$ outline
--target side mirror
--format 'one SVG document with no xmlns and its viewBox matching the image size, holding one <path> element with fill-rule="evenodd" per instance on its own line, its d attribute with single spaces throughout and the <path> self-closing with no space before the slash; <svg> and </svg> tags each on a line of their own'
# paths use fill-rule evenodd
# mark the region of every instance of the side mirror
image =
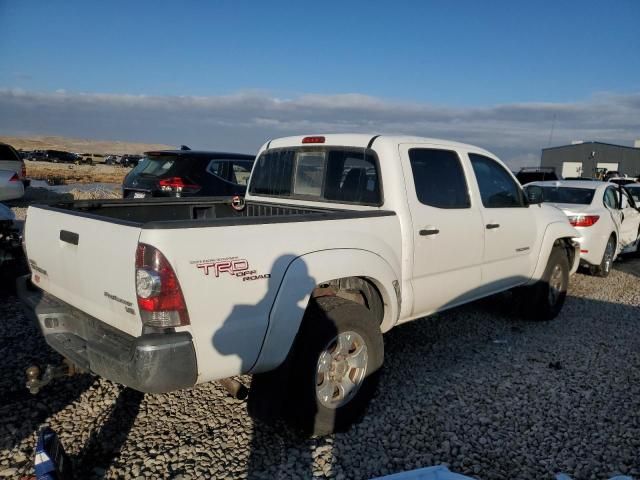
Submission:
<svg viewBox="0 0 640 480">
<path fill-rule="evenodd" d="M 528 203 L 531 205 L 543 203 L 544 198 L 543 191 L 542 187 L 535 185 L 531 185 L 524 188 L 527 199 Z"/>
</svg>

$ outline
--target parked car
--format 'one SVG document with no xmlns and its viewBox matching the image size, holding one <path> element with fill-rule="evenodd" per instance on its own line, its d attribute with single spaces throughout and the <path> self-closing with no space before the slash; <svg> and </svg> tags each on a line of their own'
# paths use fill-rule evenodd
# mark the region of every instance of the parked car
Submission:
<svg viewBox="0 0 640 480">
<path fill-rule="evenodd" d="M 13 172 L 17 174 L 17 178 L 23 185 L 25 187 L 29 185 L 29 180 L 26 179 L 26 168 L 24 160 L 19 155 L 15 149 L 10 144 L 0 143 L 0 170 L 5 170 Z"/>
<path fill-rule="evenodd" d="M 45 159 L 45 152 L 41 150 L 34 150 L 30 152 L 29 151 L 26 160 L 31 161 L 44 161 Z"/>
<path fill-rule="evenodd" d="M 134 155 L 124 154 L 120 159 L 119 164 L 124 167 L 128 167 L 129 168 L 137 166 L 144 156 L 140 155 Z"/>
<path fill-rule="evenodd" d="M 225 196 L 244 195 L 247 183 L 255 157 L 251 155 L 187 150 L 148 151 L 144 158 L 125 178 L 123 184 L 123 197 L 128 198 L 141 198 L 153 196 L 172 197 L 197 196 Z"/>
<path fill-rule="evenodd" d="M 105 155 L 101 154 L 91 153 L 85 153 L 81 154 L 76 154 L 77 157 L 76 164 L 84 164 L 93 165 L 97 163 L 104 163 L 104 159 Z"/>
<path fill-rule="evenodd" d="M 25 187 L 17 173 L 11 170 L 0 170 L 0 201 L 3 201 L 19 199 L 23 197 Z"/>
<path fill-rule="evenodd" d="M 542 189 L 541 194 L 544 202 L 552 204 L 560 209 L 568 216 L 571 223 L 583 235 L 579 240 L 581 261 L 595 276 L 608 277 L 613 262 L 620 253 L 637 252 L 640 245 L 640 213 L 633 197 L 624 187 L 607 182 L 593 181 L 558 181 L 556 182 L 535 182 L 526 186 L 528 192 L 532 185 Z"/>
<path fill-rule="evenodd" d="M 516 177 L 522 186 L 523 185 L 535 181 L 556 180 L 561 179 L 556 172 L 555 167 L 523 167 L 516 175 Z"/>
<path fill-rule="evenodd" d="M 54 163 L 77 163 L 80 161 L 80 157 L 77 154 L 70 152 L 55 150 L 44 150 L 43 161 L 48 161 Z"/>
<path fill-rule="evenodd" d="M 635 178 L 629 177 L 623 176 L 625 177 L 613 177 L 608 179 L 608 182 L 624 186 L 628 184 L 634 183 L 636 182 Z"/>
<path fill-rule="evenodd" d="M 104 163 L 107 165 L 116 165 L 120 163 L 120 157 L 119 157 L 116 155 L 106 155 Z"/>
<path fill-rule="evenodd" d="M 400 324 L 509 289 L 516 289 L 514 299 L 527 317 L 539 321 L 554 319 L 563 306 L 570 274 L 579 266 L 578 234 L 561 211 L 551 206 L 529 202 L 517 180 L 495 156 L 483 149 L 459 143 L 416 137 L 344 134 L 274 139 L 259 149 L 244 202 L 203 198 L 88 201 L 28 208 L 25 246 L 32 274 L 19 280 L 19 295 L 50 346 L 85 369 L 143 392 L 165 392 L 246 373 L 254 373 L 248 404 L 252 415 L 282 416 L 301 430 L 318 435 L 345 429 L 362 415 L 376 388 L 384 356 L 382 334 Z M 216 162 L 248 161 L 241 156 L 174 151 L 149 154 L 136 173 L 141 180 L 148 167 L 154 179 L 180 166 L 183 159 L 203 159 L 209 170 L 218 171 Z"/>
</svg>

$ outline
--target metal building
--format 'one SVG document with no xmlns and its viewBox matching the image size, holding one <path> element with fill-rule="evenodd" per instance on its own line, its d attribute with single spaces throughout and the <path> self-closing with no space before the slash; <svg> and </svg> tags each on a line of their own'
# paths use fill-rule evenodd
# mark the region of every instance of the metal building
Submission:
<svg viewBox="0 0 640 480">
<path fill-rule="evenodd" d="M 636 177 L 640 176 L 640 141 L 635 141 L 635 147 L 631 147 L 597 142 L 575 142 L 570 145 L 561 146 L 542 149 L 541 167 L 553 167 L 564 177 L 583 177 L 596 178 L 607 171 L 618 171 L 629 176 Z"/>
</svg>

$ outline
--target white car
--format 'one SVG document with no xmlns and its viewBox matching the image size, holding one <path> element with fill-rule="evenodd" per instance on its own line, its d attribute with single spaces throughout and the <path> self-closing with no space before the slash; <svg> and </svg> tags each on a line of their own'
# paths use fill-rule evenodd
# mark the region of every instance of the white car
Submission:
<svg viewBox="0 0 640 480">
<path fill-rule="evenodd" d="M 531 186 L 537 186 L 542 188 L 543 201 L 554 205 L 562 210 L 569 218 L 570 223 L 582 234 L 580 251 L 581 263 L 586 264 L 594 275 L 605 277 L 609 274 L 613 262 L 620 253 L 638 252 L 640 245 L 640 213 L 637 202 L 640 191 L 633 197 L 626 188 L 609 182 L 589 181 L 548 181 L 530 183 L 526 187 L 531 195 Z"/>
<path fill-rule="evenodd" d="M 17 173 L 11 170 L 0 170 L 0 201 L 15 200 L 23 197 L 24 193 L 24 185 Z"/>
</svg>

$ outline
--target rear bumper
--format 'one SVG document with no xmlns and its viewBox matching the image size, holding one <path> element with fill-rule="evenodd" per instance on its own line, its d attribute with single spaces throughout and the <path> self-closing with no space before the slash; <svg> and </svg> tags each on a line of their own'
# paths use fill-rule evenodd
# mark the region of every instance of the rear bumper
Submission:
<svg viewBox="0 0 640 480">
<path fill-rule="evenodd" d="M 65 303 L 31 284 L 30 276 L 26 275 L 17 279 L 17 292 L 27 316 L 37 322 L 48 345 L 81 368 L 85 369 L 105 378 L 142 392 L 153 393 L 162 393 L 193 386 L 197 379 L 197 367 L 195 351 L 190 333 L 182 332 L 145 334 L 139 337 L 133 337 L 98 320 Z"/>
</svg>

